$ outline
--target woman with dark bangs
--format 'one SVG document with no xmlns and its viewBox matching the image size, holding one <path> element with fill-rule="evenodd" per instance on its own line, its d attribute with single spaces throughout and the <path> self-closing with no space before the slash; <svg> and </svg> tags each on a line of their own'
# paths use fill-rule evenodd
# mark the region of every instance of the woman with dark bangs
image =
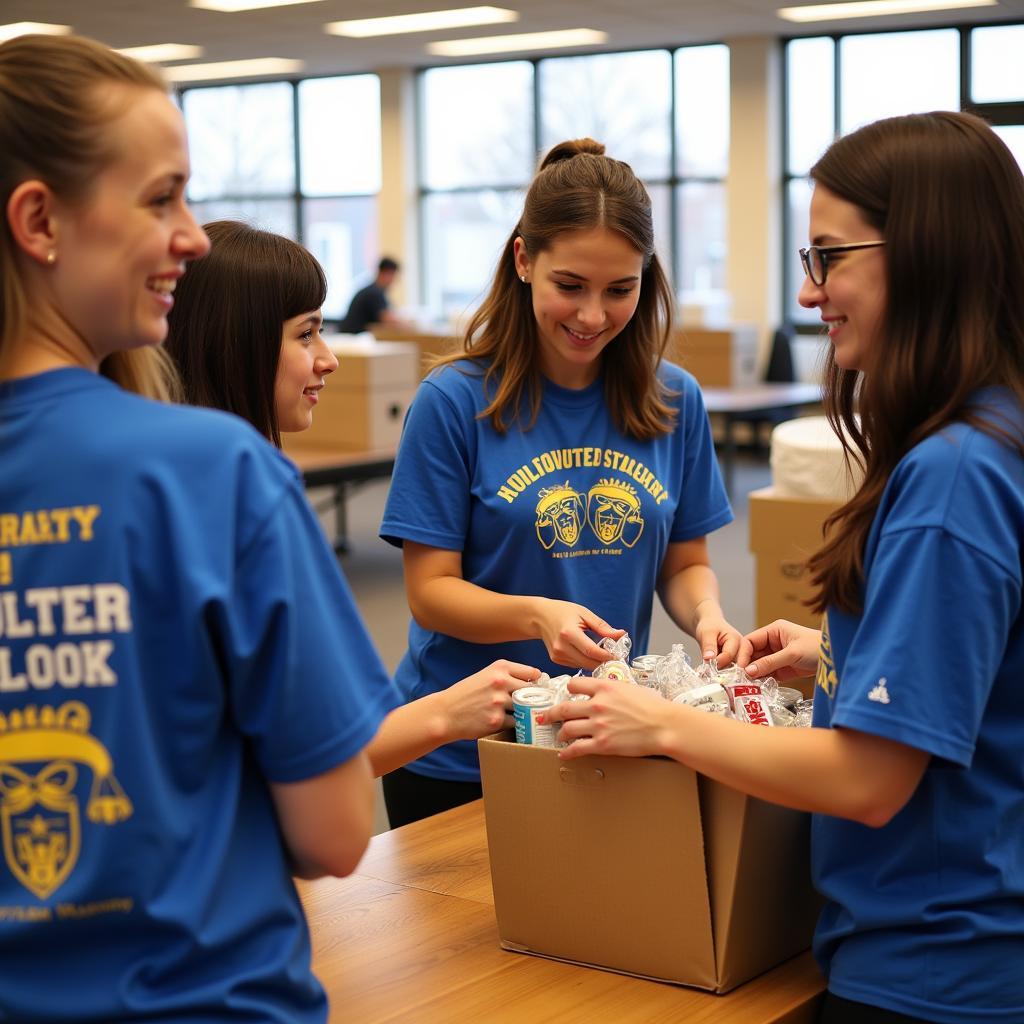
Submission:
<svg viewBox="0 0 1024 1024">
<path fill-rule="evenodd" d="M 339 363 L 321 332 L 321 308 L 327 292 L 326 277 L 317 260 L 303 246 L 282 236 L 229 220 L 203 225 L 212 245 L 208 256 L 192 265 L 178 284 L 165 347 L 180 369 L 188 403 L 229 411 L 245 419 L 279 448 L 281 434 L 309 429 L 320 393 Z M 511 692 L 537 678 L 540 670 L 506 661 L 496 661 L 443 690 L 390 711 L 365 751 L 377 777 L 447 742 L 475 739 L 511 725 Z M 345 633 L 345 622 L 339 618 L 338 629 Z"/>
</svg>

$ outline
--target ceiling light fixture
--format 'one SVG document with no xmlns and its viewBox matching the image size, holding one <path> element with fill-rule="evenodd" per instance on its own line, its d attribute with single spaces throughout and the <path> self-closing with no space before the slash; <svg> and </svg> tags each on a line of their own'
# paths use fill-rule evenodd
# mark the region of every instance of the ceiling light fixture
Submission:
<svg viewBox="0 0 1024 1024">
<path fill-rule="evenodd" d="M 863 17 L 869 17 L 996 5 L 999 0 L 857 0 L 857 2 L 844 2 L 782 8 L 776 11 L 780 18 L 794 22 L 811 22 Z"/>
<path fill-rule="evenodd" d="M 162 43 L 125 48 L 117 50 L 122 54 L 143 62 L 156 63 L 194 59 L 202 56 L 204 52 L 202 47 L 190 44 L 170 43 Z"/>
<path fill-rule="evenodd" d="M 431 54 L 443 56 L 463 56 L 505 52 L 527 51 L 555 48 L 566 48 L 599 44 L 607 41 L 608 36 L 606 32 L 588 29 L 574 29 L 554 31 L 439 41 L 426 44 L 426 50 Z"/>
<path fill-rule="evenodd" d="M 307 3 L 322 2 L 322 0 L 189 0 L 191 7 L 226 13 L 231 13 Z"/>
<path fill-rule="evenodd" d="M 292 74 L 302 70 L 305 65 L 304 61 L 284 58 L 257 58 L 253 59 L 175 66 L 163 69 L 165 77 L 173 82 L 200 81 L 233 78 Z"/>
<path fill-rule="evenodd" d="M 0 41 L 12 39 L 22 35 L 31 34 L 60 35 L 70 34 L 72 30 L 71 26 L 58 24 L 27 22 L 17 22 L 0 25 Z"/>
<path fill-rule="evenodd" d="M 358 38 L 433 31 L 443 29 L 514 22 L 520 18 L 518 12 L 490 6 L 482 6 L 404 15 L 333 22 L 324 26 L 324 31 L 330 34 Z"/>
</svg>

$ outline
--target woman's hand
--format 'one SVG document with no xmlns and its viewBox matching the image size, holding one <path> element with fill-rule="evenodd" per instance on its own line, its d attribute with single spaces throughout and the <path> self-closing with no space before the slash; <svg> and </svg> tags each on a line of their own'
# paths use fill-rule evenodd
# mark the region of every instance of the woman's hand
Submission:
<svg viewBox="0 0 1024 1024">
<path fill-rule="evenodd" d="M 741 633 L 727 622 L 717 601 L 708 600 L 698 605 L 695 614 L 694 636 L 699 645 L 703 660 L 708 661 L 715 657 L 719 667 L 725 667 L 743 657 L 749 657 L 750 645 Z"/>
<path fill-rule="evenodd" d="M 616 680 L 588 677 L 580 677 L 569 682 L 569 691 L 590 695 L 589 701 L 566 701 L 543 713 L 543 722 L 563 723 L 558 739 L 568 742 L 569 746 L 559 751 L 559 758 L 570 759 L 591 754 L 631 756 L 643 756 L 662 752 L 664 731 L 668 724 L 674 705 L 652 689 Z"/>
<path fill-rule="evenodd" d="M 513 725 L 511 692 L 537 680 L 542 673 L 537 668 L 504 660 L 498 660 L 482 670 L 452 685 L 438 694 L 440 708 L 445 720 L 444 734 L 450 740 L 479 738 Z"/>
<path fill-rule="evenodd" d="M 744 638 L 744 643 L 749 645 L 749 653 L 743 653 L 737 662 L 753 678 L 773 676 L 780 682 L 799 677 L 813 676 L 817 668 L 821 638 L 820 630 L 801 626 L 786 620 L 777 620 L 769 625 L 754 631 Z M 744 665 L 744 657 L 750 662 Z"/>
<path fill-rule="evenodd" d="M 556 664 L 572 668 L 579 668 L 591 671 L 599 665 L 613 658 L 612 654 L 602 648 L 588 635 L 587 631 L 595 633 L 602 638 L 609 637 L 616 640 L 624 636 L 625 630 L 612 628 L 607 622 L 585 607 L 571 602 L 538 597 L 534 621 L 536 635 L 544 642 L 551 660 Z"/>
</svg>

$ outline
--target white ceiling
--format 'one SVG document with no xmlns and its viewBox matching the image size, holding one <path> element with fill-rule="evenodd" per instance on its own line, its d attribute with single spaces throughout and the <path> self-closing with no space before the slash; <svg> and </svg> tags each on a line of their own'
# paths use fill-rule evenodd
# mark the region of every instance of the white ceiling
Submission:
<svg viewBox="0 0 1024 1024">
<path fill-rule="evenodd" d="M 77 33 L 92 36 L 118 48 L 165 42 L 187 43 L 205 46 L 202 62 L 258 57 L 296 58 L 307 62 L 303 74 L 313 75 L 458 62 L 428 56 L 423 45 L 429 40 L 583 27 L 606 31 L 610 38 L 604 49 L 615 50 L 724 40 L 735 37 L 801 35 L 821 32 L 916 27 L 940 24 L 1024 20 L 1024 0 L 1001 0 L 999 6 L 898 17 L 837 21 L 798 27 L 775 16 L 776 7 L 810 0 L 319 0 L 278 8 L 227 14 L 192 8 L 186 0 L 0 0 L 0 23 L 27 20 L 71 25 Z M 357 40 L 327 35 L 321 29 L 325 22 L 477 5 L 483 1 L 519 11 L 521 20 L 513 24 Z"/>
</svg>

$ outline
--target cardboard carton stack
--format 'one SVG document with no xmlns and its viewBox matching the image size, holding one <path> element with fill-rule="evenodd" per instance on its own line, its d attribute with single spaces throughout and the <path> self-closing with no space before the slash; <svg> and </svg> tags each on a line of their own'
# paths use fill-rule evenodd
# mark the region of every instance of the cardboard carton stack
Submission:
<svg viewBox="0 0 1024 1024">
<path fill-rule="evenodd" d="M 667 358 L 691 372 L 702 387 L 748 387 L 758 383 L 757 328 L 752 324 L 741 324 L 729 328 L 683 327 L 676 329 L 670 342 Z"/>
</svg>

